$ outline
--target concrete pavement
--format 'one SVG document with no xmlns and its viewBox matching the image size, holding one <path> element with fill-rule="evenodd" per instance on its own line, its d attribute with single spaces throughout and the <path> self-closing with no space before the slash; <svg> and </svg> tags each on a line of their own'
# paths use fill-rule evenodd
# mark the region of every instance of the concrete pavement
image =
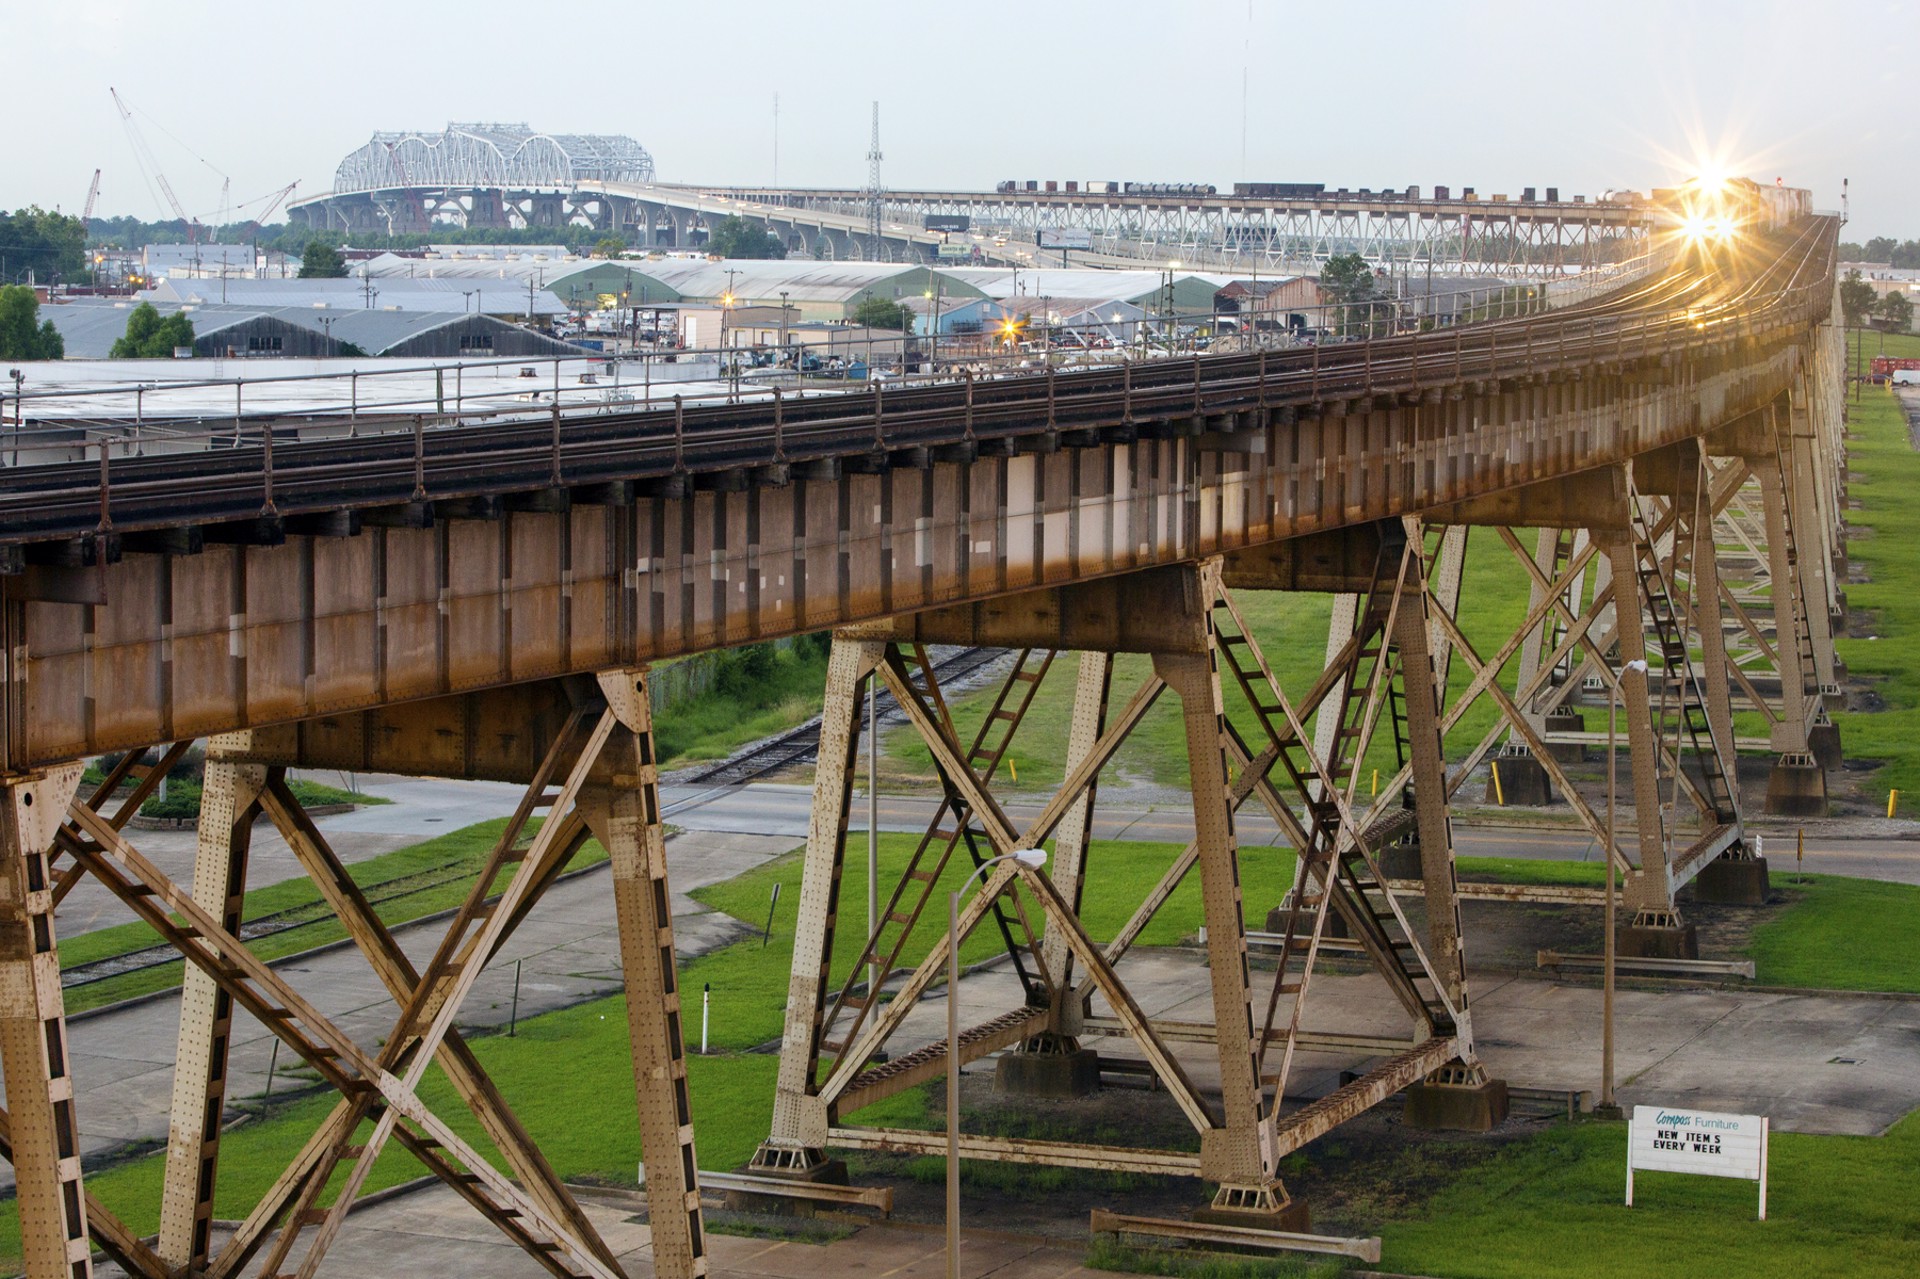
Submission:
<svg viewBox="0 0 1920 1279">
<path fill-rule="evenodd" d="M 433 1187 L 354 1212 L 326 1257 L 321 1273 L 343 1275 L 459 1275 L 476 1279 L 537 1273 L 525 1253 L 487 1226 L 449 1190 Z M 709 1274 L 714 1279 L 942 1279 L 947 1274 L 944 1235 L 902 1225 L 877 1224 L 860 1228 L 852 1236 L 825 1245 L 707 1233 Z M 1099 1274 L 1083 1267 L 1084 1248 L 1052 1246 L 1029 1239 L 970 1229 L 961 1242 L 959 1275 L 966 1279 L 1092 1279 Z M 582 1205 L 628 1275 L 652 1275 L 650 1227 L 638 1216 L 645 1204 L 638 1196 L 590 1195 Z M 95 1273 L 118 1278 L 118 1268 L 105 1267 Z M 225 1235 L 216 1231 L 216 1248 Z"/>
</svg>

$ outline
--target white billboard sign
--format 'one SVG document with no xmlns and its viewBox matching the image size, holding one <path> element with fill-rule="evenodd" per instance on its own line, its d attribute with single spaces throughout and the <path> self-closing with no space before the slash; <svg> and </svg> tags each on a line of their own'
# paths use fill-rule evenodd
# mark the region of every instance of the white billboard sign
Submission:
<svg viewBox="0 0 1920 1279">
<path fill-rule="evenodd" d="M 1634 1205 L 1634 1171 L 1673 1172 L 1751 1180 L 1759 1182 L 1759 1219 L 1766 1219 L 1769 1121 L 1764 1117 L 1636 1105 L 1629 1128 L 1629 1149 L 1625 1205 Z"/>
<path fill-rule="evenodd" d="M 1088 229 L 1065 227 L 1041 227 L 1038 233 L 1038 243 L 1040 248 L 1069 249 L 1090 249 L 1092 245 L 1091 233 Z"/>
</svg>

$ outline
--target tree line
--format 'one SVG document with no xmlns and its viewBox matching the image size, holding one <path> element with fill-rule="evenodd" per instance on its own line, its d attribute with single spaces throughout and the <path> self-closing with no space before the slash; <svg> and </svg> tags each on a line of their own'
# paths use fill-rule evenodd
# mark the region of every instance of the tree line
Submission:
<svg viewBox="0 0 1920 1279">
<path fill-rule="evenodd" d="M 1863 243 L 1843 242 L 1838 246 L 1840 260 L 1874 264 L 1882 264 L 1894 269 L 1920 269 L 1920 240 L 1897 241 L 1891 237 L 1873 237 Z"/>
<path fill-rule="evenodd" d="M 13 284 L 31 281 L 43 284 L 79 282 L 89 278 L 86 225 L 78 218 L 29 206 L 10 213 L 0 212 L 0 283 Z"/>
</svg>

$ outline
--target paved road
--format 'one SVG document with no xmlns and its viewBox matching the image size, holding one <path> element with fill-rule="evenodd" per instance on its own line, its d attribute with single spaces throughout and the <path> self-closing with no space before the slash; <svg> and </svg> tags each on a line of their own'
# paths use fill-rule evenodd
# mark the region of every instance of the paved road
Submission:
<svg viewBox="0 0 1920 1279">
<path fill-rule="evenodd" d="M 756 832 L 806 838 L 812 793 L 804 786 L 761 783 L 733 788 L 666 787 L 668 820 L 687 830 Z M 1824 833 L 1808 836 L 1805 857 L 1807 871 L 1920 884 L 1920 841 L 1897 838 L 1843 838 Z M 1456 852 L 1462 856 L 1521 857 L 1569 861 L 1598 860 L 1597 849 L 1584 831 L 1557 827 L 1538 829 L 1474 826 L 1455 821 Z M 1175 804 L 1144 806 L 1129 803 L 1124 791 L 1095 807 L 1095 837 L 1185 843 L 1193 837 L 1191 814 Z M 881 795 L 879 828 L 888 831 L 923 832 L 939 801 L 932 796 Z M 1279 841 L 1279 829 L 1266 814 L 1250 805 L 1236 817 L 1236 831 L 1242 844 L 1255 845 Z M 1765 849 L 1775 870 L 1789 869 L 1793 861 L 1793 836 L 1786 834 L 1765 835 Z M 1015 802 L 1004 806 L 1015 823 L 1033 819 L 1041 810 L 1042 802 Z M 855 799 L 852 821 L 864 829 L 867 808 L 864 796 Z M 1620 817 L 1622 831 L 1629 829 L 1630 814 Z"/>
</svg>

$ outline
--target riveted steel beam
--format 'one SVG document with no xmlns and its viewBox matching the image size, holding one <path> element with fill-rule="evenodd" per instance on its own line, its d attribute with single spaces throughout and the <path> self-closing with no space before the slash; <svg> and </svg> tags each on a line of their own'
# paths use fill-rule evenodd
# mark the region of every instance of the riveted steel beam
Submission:
<svg viewBox="0 0 1920 1279">
<path fill-rule="evenodd" d="M 39 775 L 9 778 L 0 783 L 0 1066 L 7 1082 L 9 1156 L 14 1166 L 25 1279 L 82 1279 L 91 1274 L 91 1247 L 78 1141 L 79 1134 L 60 980 L 47 852 L 79 786 L 81 767 L 72 763 Z"/>
</svg>

